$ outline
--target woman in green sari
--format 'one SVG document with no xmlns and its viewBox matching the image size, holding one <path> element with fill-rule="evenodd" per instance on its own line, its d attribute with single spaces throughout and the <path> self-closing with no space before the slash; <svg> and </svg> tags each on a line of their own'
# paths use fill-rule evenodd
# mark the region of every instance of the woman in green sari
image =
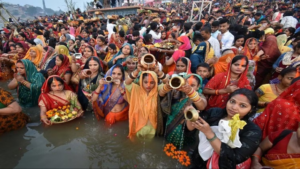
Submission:
<svg viewBox="0 0 300 169">
<path fill-rule="evenodd" d="M 12 90 L 17 88 L 19 102 L 22 107 L 30 107 L 37 106 L 38 104 L 38 99 L 40 95 L 41 91 L 41 88 L 45 80 L 43 75 L 37 71 L 36 67 L 35 66 L 31 61 L 26 59 L 22 59 L 22 60 L 17 61 L 16 66 L 17 72 L 14 76 L 14 79 L 8 84 L 8 88 Z"/>
<path fill-rule="evenodd" d="M 199 75 L 195 74 L 190 74 L 188 75 L 184 73 L 182 76 L 186 81 L 185 85 L 180 88 L 176 90 L 173 90 L 167 93 L 163 99 L 161 105 L 163 112 L 167 114 L 167 117 L 165 135 L 167 141 L 174 144 L 178 148 L 181 144 L 181 140 L 185 139 L 182 145 L 187 145 L 193 141 L 193 136 L 189 134 L 185 133 L 185 136 L 181 136 L 185 130 L 185 119 L 183 111 L 187 106 L 194 105 L 199 110 L 204 110 L 207 104 L 206 98 L 202 94 L 202 79 Z M 198 99 L 194 99 L 195 94 L 199 95 Z M 166 85 L 165 89 L 170 88 L 169 84 Z M 194 94 L 191 92 L 194 91 Z"/>
</svg>

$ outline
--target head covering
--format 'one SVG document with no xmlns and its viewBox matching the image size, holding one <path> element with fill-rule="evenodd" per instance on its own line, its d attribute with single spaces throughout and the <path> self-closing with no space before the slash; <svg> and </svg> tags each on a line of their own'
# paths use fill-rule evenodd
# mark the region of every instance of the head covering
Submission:
<svg viewBox="0 0 300 169">
<path fill-rule="evenodd" d="M 275 32 L 273 28 L 268 28 L 264 30 L 265 34 L 265 35 L 270 34 L 274 34 Z"/>
<path fill-rule="evenodd" d="M 180 46 L 179 49 L 183 50 L 187 50 L 191 49 L 191 46 L 189 38 L 186 36 L 181 36 L 176 39 L 184 44 Z"/>
<path fill-rule="evenodd" d="M 59 66 L 55 65 L 53 69 L 54 72 L 62 78 L 63 78 L 63 77 L 66 72 L 67 71 L 71 71 L 70 66 L 69 58 L 65 55 L 63 55 L 63 57 L 62 64 Z M 55 56 L 58 57 L 59 57 L 59 55 Z"/>
<path fill-rule="evenodd" d="M 191 73 L 193 74 L 185 74 L 184 77 L 186 79 L 190 78 L 192 76 L 197 77 L 200 81 L 199 87 L 197 92 L 200 93 L 202 93 L 202 88 L 203 82 L 202 77 L 197 74 Z"/>
<path fill-rule="evenodd" d="M 259 50 L 259 48 L 258 44 L 256 45 L 254 49 L 250 50 L 249 46 L 248 46 L 250 42 L 254 40 L 256 42 L 258 41 L 254 38 L 249 38 L 248 40 L 247 38 L 244 48 L 244 55 L 248 57 L 249 60 L 253 60 Z M 254 54 L 254 56 L 251 55 Z"/>
<path fill-rule="evenodd" d="M 45 55 L 42 60 L 41 64 L 40 68 L 41 66 L 41 69 L 45 70 L 45 69 L 48 65 L 50 61 L 51 60 L 53 55 L 55 52 L 54 48 L 53 48 L 50 46 L 46 47 L 48 48 Z"/>
<path fill-rule="evenodd" d="M 68 56 L 70 63 L 72 59 L 73 58 L 69 55 L 69 51 L 67 47 L 63 45 L 58 45 L 58 47 L 57 45 L 55 49 L 57 54 L 60 54 Z"/>
<path fill-rule="evenodd" d="M 183 60 L 183 59 L 187 60 L 187 65 L 188 63 L 187 68 L 186 72 L 183 73 L 190 74 L 192 73 L 191 68 L 191 61 L 186 57 L 182 57 L 178 59 L 175 64 L 179 61 Z M 172 71 L 169 67 L 169 71 L 171 72 L 168 73 L 170 76 L 174 74 L 178 74 L 176 72 L 176 66 L 174 66 Z"/>
<path fill-rule="evenodd" d="M 30 44 L 35 46 L 36 44 L 34 41 L 34 39 L 29 39 L 31 40 L 27 39 L 26 42 L 30 43 Z"/>
<path fill-rule="evenodd" d="M 45 80 L 42 74 L 38 72 L 35 66 L 30 60 L 23 59 L 21 60 L 24 65 L 26 72 L 26 82 L 27 80 L 30 84 L 31 83 L 30 89 L 23 85 L 19 82 L 18 89 L 18 96 L 20 104 L 24 107 L 29 107 L 36 106 L 38 103 L 38 99 L 41 92 L 41 88 Z"/>
<path fill-rule="evenodd" d="M 31 47 L 27 52 L 26 57 L 25 55 L 24 59 L 27 59 L 33 62 L 35 66 L 39 67 L 38 66 L 40 65 L 42 58 L 42 53 L 40 49 L 38 47 L 34 46 L 35 47 Z M 32 61 L 32 57 L 30 55 L 30 51 L 33 50 L 34 50 L 36 54 L 35 60 Z"/>
</svg>

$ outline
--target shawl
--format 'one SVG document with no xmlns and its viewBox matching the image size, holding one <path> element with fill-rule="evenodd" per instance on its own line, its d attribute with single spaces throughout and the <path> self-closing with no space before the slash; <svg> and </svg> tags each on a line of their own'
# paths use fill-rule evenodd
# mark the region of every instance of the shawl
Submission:
<svg viewBox="0 0 300 169">
<path fill-rule="evenodd" d="M 286 66 L 288 66 L 295 62 L 300 60 L 300 57 L 298 56 L 293 59 L 292 58 L 294 51 L 292 51 L 285 53 L 285 54 L 282 60 L 282 64 Z"/>
<path fill-rule="evenodd" d="M 31 47 L 28 51 L 25 57 L 23 58 L 26 59 L 27 59 L 33 62 L 36 67 L 39 67 L 40 64 L 42 59 L 42 53 L 40 49 L 38 47 L 34 46 L 35 47 Z M 32 57 L 30 55 L 30 51 L 33 50 L 36 52 L 36 56 L 34 61 L 32 61 Z"/>
<path fill-rule="evenodd" d="M 277 40 L 275 36 L 273 35 L 265 35 L 266 37 L 265 41 L 262 43 L 261 48 L 264 52 L 264 55 L 268 56 L 268 58 L 260 61 L 259 63 L 266 68 L 271 68 L 273 63 L 274 63 L 281 54 L 278 47 L 277 42 Z"/>
<path fill-rule="evenodd" d="M 59 66 L 55 65 L 57 66 L 54 66 L 53 70 L 56 74 L 57 75 L 61 77 L 63 79 L 64 79 L 64 75 L 65 75 L 67 71 L 71 71 L 70 67 L 70 63 L 68 57 L 65 55 L 63 55 L 64 57 L 61 65 Z M 56 57 L 58 57 L 57 55 Z"/>
<path fill-rule="evenodd" d="M 186 36 L 181 36 L 176 39 L 184 44 L 180 46 L 179 49 L 183 50 L 187 51 L 185 50 L 190 50 L 191 48 L 191 46 L 189 38 Z"/>
<path fill-rule="evenodd" d="M 41 63 L 41 69 L 45 70 L 48 66 L 49 62 L 56 56 L 55 53 L 54 47 L 53 49 L 51 46 L 48 46 L 48 49 Z"/>
<path fill-rule="evenodd" d="M 129 43 L 125 43 L 120 49 L 117 54 L 114 55 L 112 59 L 108 62 L 108 66 L 110 69 L 113 65 L 113 60 L 118 56 L 122 54 L 122 50 L 125 46 L 129 46 L 130 48 L 130 52 L 129 54 L 130 56 L 134 54 L 134 52 L 133 48 Z M 120 64 L 126 60 L 126 58 L 122 58 L 124 59 L 119 59 L 114 63 L 116 64 Z"/>
<path fill-rule="evenodd" d="M 261 129 L 263 133 L 262 138 L 263 139 L 269 135 L 270 133 L 285 129 L 289 129 L 292 130 L 297 131 L 300 118 L 299 111 L 300 113 L 300 80 L 298 80 L 283 92 L 283 93 L 270 103 L 268 105 L 262 114 L 255 119 L 254 118 L 254 123 L 256 123 Z"/>
<path fill-rule="evenodd" d="M 143 85 L 142 78 L 139 79 L 139 85 L 132 83 L 131 85 L 132 89 L 129 93 L 127 86 L 126 89 L 126 95 L 129 105 L 130 105 L 129 110 L 129 133 L 128 137 L 132 137 L 140 130 L 145 126 L 146 126 L 149 120 L 154 129 L 158 128 L 157 127 L 157 109 L 158 103 L 157 105 L 158 93 L 158 79 L 156 74 L 152 71 L 143 71 L 140 77 L 142 77 L 144 73 L 150 74 L 153 78 L 155 82 L 155 85 L 148 95 L 147 94 L 146 90 L 142 87 Z"/>
<path fill-rule="evenodd" d="M 231 72 L 231 70 L 232 60 L 228 65 L 227 71 L 223 73 L 220 73 L 216 75 L 209 81 L 205 87 L 205 88 L 209 89 L 218 90 L 226 88 L 231 82 L 230 83 L 231 76 L 230 78 Z M 226 93 L 228 94 L 212 95 L 210 95 L 208 100 L 208 104 L 206 110 L 207 110 L 214 107 L 225 108 L 230 93 Z M 247 67 L 244 71 L 240 76 L 236 85 L 237 87 L 242 88 L 246 88 L 250 90 L 251 90 L 251 87 L 247 78 L 247 74 L 249 65 L 247 65 Z"/>
<path fill-rule="evenodd" d="M 35 66 L 31 61 L 24 59 L 20 60 L 22 61 L 25 67 L 26 73 L 26 78 L 24 79 L 30 83 L 31 83 L 30 89 L 29 89 L 25 86 L 19 82 L 18 83 L 18 96 L 21 106 L 25 107 L 29 107 L 36 106 L 38 103 L 38 99 L 41 92 L 41 88 L 45 80 L 42 74 L 38 72 Z"/>
<path fill-rule="evenodd" d="M 192 73 L 191 68 L 191 63 L 190 59 L 189 59 L 185 57 L 181 57 L 178 61 L 177 59 L 177 63 L 179 60 L 185 59 L 189 62 L 188 63 L 187 67 L 186 72 L 183 73 L 190 74 Z M 176 74 L 176 63 L 173 69 L 173 71 L 171 68 L 167 69 L 171 72 L 167 73 L 171 76 L 174 74 Z"/>
</svg>

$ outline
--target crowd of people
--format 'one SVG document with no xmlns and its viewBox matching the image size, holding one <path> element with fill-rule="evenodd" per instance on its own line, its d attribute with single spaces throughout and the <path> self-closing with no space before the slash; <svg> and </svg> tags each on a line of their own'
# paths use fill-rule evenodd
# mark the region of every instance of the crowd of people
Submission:
<svg viewBox="0 0 300 169">
<path fill-rule="evenodd" d="M 80 118 L 86 111 L 93 111 L 98 120 L 103 120 L 110 125 L 122 121 L 129 121 L 128 137 L 133 140 L 138 138 L 151 139 L 162 136 L 176 147 L 188 150 L 192 161 L 191 168 L 261 168 L 265 166 L 272 168 L 300 168 L 300 30 L 298 4 L 293 2 L 283 3 L 279 2 L 251 3 L 245 0 L 243 4 L 223 2 L 214 4 L 213 10 L 192 8 L 192 2 L 163 4 L 158 7 L 160 12 L 141 10 L 136 14 L 122 16 L 112 15 L 94 19 L 91 13 L 82 12 L 78 9 L 74 15 L 44 16 L 32 22 L 22 23 L 17 26 L 9 25 L 2 29 L 0 68 L 2 80 L 10 80 L 8 86 L 9 90 L 17 90 L 18 95 L 16 99 L 7 91 L 0 87 L 0 134 L 24 127 L 29 119 L 27 114 L 22 112 L 22 108 L 40 106 L 40 121 L 48 126 L 53 125 L 47 116 L 47 111 L 75 103 L 81 110 L 76 117 Z M 195 122 L 185 119 L 185 113 L 192 109 L 198 110 L 199 117 Z M 236 121 L 236 114 L 245 125 L 237 130 L 229 127 L 232 121 Z M 177 77 L 180 81 L 180 86 L 176 87 L 170 82 Z M 146 57 L 153 58 L 151 65 L 145 61 Z M 236 133 L 235 137 L 231 137 L 229 133 Z M 72 20 L 75 16 L 80 20 Z"/>
</svg>

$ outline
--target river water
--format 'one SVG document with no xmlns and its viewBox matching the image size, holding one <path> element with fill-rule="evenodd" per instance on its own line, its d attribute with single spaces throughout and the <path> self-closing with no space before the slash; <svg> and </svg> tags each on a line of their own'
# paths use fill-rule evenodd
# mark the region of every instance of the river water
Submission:
<svg viewBox="0 0 300 169">
<path fill-rule="evenodd" d="M 26 127 L 0 135 L 0 168 L 183 168 L 177 161 L 166 156 L 163 150 L 166 141 L 161 137 L 157 137 L 150 141 L 140 140 L 133 142 L 127 138 L 128 130 L 128 121 L 119 122 L 111 126 L 105 125 L 104 120 L 98 121 L 92 112 L 85 112 L 83 117 L 67 123 L 46 127 L 40 122 L 38 106 L 33 108 L 23 109 L 23 112 L 30 116 L 30 121 Z M 13 91 L 7 89 L 8 80 L 5 82 L 0 82 L 1 87 L 11 92 L 16 99 L 17 94 L 15 90 Z"/>
</svg>

